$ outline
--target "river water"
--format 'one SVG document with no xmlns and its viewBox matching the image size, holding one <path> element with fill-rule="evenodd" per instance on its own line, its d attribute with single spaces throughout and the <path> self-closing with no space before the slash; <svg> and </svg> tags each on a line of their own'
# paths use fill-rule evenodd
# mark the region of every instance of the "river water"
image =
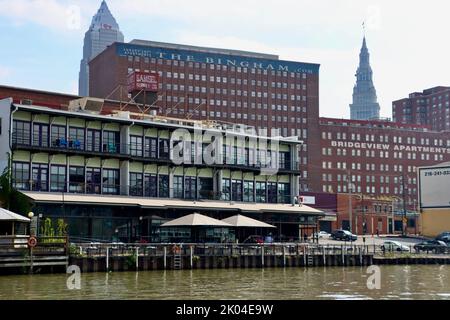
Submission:
<svg viewBox="0 0 450 320">
<path fill-rule="evenodd" d="M 276 300 L 301 299 L 450 299 L 450 266 L 396 266 L 380 266 L 381 284 L 380 289 L 368 289 L 367 283 L 371 274 L 367 274 L 367 268 L 363 267 L 293 268 L 263 269 L 231 269 L 135 272 L 119 273 L 97 273 L 81 274 L 81 290 L 69 290 L 67 286 L 68 275 L 42 275 L 0 276 L 0 299 L 154 299 L 231 299 L 272 299 Z"/>
</svg>

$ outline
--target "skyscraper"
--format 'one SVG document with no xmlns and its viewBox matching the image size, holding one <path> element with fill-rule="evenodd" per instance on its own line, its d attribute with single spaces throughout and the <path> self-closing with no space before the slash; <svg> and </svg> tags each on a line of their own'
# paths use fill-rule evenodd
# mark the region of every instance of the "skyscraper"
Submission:
<svg viewBox="0 0 450 320">
<path fill-rule="evenodd" d="M 102 1 L 100 8 L 93 18 L 89 29 L 85 34 L 83 52 L 83 58 L 80 63 L 79 84 L 79 96 L 89 96 L 89 63 L 94 57 L 100 53 L 110 45 L 115 42 L 124 42 L 124 37 L 119 28 L 119 26 L 109 9 L 105 1 Z"/>
<path fill-rule="evenodd" d="M 369 59 L 370 55 L 366 43 L 366 39 L 364 37 L 360 55 L 360 62 L 355 77 L 356 75 L 357 80 L 353 90 L 353 102 L 350 106 L 352 120 L 361 120 L 378 119 L 380 116 L 380 107 L 377 100 L 376 90 L 373 83 L 373 74 Z"/>
</svg>

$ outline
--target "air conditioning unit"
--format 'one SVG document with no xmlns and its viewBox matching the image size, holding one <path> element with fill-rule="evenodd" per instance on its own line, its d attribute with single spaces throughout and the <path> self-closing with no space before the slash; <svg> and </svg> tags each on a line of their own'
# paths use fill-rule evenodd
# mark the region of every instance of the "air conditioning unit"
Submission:
<svg viewBox="0 0 450 320">
<path fill-rule="evenodd" d="M 91 113 L 98 114 L 100 113 L 103 107 L 104 103 L 104 99 L 95 98 L 89 97 L 86 97 L 82 98 L 70 101 L 68 109 L 70 111 L 82 111 Z"/>
<path fill-rule="evenodd" d="M 21 101 L 20 99 L 20 104 L 23 105 L 33 105 L 33 100 L 29 99 L 22 99 Z"/>
</svg>

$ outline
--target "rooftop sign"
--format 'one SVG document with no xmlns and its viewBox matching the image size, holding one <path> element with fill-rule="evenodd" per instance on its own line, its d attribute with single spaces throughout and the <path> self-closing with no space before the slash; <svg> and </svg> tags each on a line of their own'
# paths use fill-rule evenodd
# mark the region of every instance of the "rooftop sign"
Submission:
<svg viewBox="0 0 450 320">
<path fill-rule="evenodd" d="M 241 56 L 210 53 L 179 49 L 170 49 L 159 47 L 147 46 L 123 43 L 116 43 L 116 54 L 119 56 L 136 56 L 140 57 L 193 62 L 222 65 L 232 67 L 251 68 L 270 71 L 280 71 L 313 74 L 318 74 L 320 65 L 289 61 L 265 59 Z"/>
</svg>

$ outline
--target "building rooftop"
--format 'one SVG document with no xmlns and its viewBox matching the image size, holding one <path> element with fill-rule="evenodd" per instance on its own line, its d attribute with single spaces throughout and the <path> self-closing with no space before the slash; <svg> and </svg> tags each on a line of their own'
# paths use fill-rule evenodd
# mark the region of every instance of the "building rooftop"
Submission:
<svg viewBox="0 0 450 320">
<path fill-rule="evenodd" d="M 243 56 L 248 57 L 265 59 L 274 60 L 279 60 L 279 56 L 270 54 L 252 52 L 248 51 L 235 50 L 231 49 L 226 49 L 207 47 L 195 46 L 189 45 L 160 42 L 144 40 L 134 39 L 129 43 L 132 44 L 155 47 L 159 47 L 168 49 L 183 50 L 193 51 L 206 53 L 217 54 L 221 54 L 235 56 Z"/>
</svg>

